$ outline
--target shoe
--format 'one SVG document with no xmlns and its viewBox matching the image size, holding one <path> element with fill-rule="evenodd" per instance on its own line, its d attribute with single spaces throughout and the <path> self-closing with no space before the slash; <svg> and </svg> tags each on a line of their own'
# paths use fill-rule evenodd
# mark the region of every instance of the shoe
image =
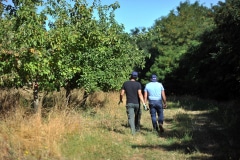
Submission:
<svg viewBox="0 0 240 160">
<path fill-rule="evenodd" d="M 157 126 L 152 129 L 152 133 L 158 135 L 160 134 L 158 126 Z"/>
<path fill-rule="evenodd" d="M 160 132 L 161 133 L 165 132 L 164 131 L 164 129 L 162 124 L 159 124 Z"/>
<path fill-rule="evenodd" d="M 140 129 L 136 129 L 136 131 L 134 132 L 139 133 L 140 131 Z"/>
</svg>

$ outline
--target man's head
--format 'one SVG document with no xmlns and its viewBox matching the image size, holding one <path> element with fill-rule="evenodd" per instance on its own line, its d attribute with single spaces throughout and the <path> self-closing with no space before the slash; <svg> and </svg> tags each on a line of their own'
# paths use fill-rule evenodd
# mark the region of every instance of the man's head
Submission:
<svg viewBox="0 0 240 160">
<path fill-rule="evenodd" d="M 138 77 L 138 72 L 134 71 L 130 74 L 132 80 L 133 79 L 137 79 Z"/>
<path fill-rule="evenodd" d="M 157 81 L 157 76 L 154 74 L 152 74 L 150 81 L 153 82 L 157 82 L 158 80 Z"/>
</svg>

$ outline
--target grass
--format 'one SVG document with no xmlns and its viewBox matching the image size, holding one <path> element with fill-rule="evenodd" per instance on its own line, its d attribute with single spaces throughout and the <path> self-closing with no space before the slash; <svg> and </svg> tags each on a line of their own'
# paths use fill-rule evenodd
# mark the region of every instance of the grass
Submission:
<svg viewBox="0 0 240 160">
<path fill-rule="evenodd" d="M 0 159 L 4 159 L 13 160 L 17 159 L 26 160 L 82 160 L 90 160 L 94 159 L 111 160 L 143 160 L 147 159 L 152 160 L 167 159 L 171 160 L 178 159 L 233 159 L 238 156 L 235 151 L 228 148 L 227 138 L 223 138 L 224 132 L 223 126 L 218 123 L 217 119 L 221 119 L 216 112 L 219 104 L 209 100 L 204 100 L 190 96 L 176 97 L 168 97 L 168 109 L 164 109 L 165 118 L 164 127 L 166 131 L 159 136 L 152 132 L 152 126 L 149 112 L 142 110 L 141 128 L 141 132 L 134 136 L 131 135 L 127 120 L 126 110 L 124 104 L 117 105 L 119 96 L 116 92 L 107 93 L 99 92 L 94 94 L 88 98 L 87 104 L 84 108 L 80 108 L 79 104 L 82 94 L 82 90 L 75 90 L 72 94 L 72 102 L 70 107 L 64 106 L 64 92 L 57 92 L 47 96 L 44 102 L 41 114 L 35 114 L 31 112 L 32 108 L 27 97 L 31 97 L 25 92 L 19 92 L 15 91 L 1 92 L 1 108 L 3 111 L 0 122 L 0 148 L 2 152 L 0 154 Z M 17 103 L 16 95 L 20 95 Z M 8 108 L 13 103 L 15 107 Z M 52 106 L 49 106 L 48 101 L 50 101 Z"/>
</svg>

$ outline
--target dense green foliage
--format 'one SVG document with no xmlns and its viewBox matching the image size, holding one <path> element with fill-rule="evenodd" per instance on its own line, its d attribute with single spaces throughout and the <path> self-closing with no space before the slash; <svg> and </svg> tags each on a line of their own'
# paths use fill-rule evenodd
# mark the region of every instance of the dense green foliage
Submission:
<svg viewBox="0 0 240 160">
<path fill-rule="evenodd" d="M 211 10 L 205 7 L 201 6 L 196 2 L 193 4 L 189 4 L 188 2 L 180 3 L 180 5 L 176 11 L 172 10 L 167 17 L 163 17 L 162 19 L 155 22 L 156 23 L 151 32 L 155 33 L 158 37 L 154 37 L 153 41 L 156 45 L 160 55 L 156 59 L 154 65 L 150 68 L 150 72 L 156 72 L 159 76 L 160 80 L 165 80 L 165 75 L 170 73 L 179 66 L 178 63 L 181 58 L 186 52 L 190 48 L 199 44 L 200 42 L 198 39 L 199 35 L 205 30 L 213 26 L 213 23 L 211 14 Z M 157 68 L 163 68 L 160 70 Z"/>
<path fill-rule="evenodd" d="M 183 2 L 174 10 L 171 11 L 166 17 L 162 17 L 156 20 L 154 25 L 147 31 L 138 29 L 132 30 L 132 37 L 144 37 L 144 39 L 138 38 L 138 46 L 146 52 L 150 54 L 150 58 L 147 58 L 145 68 L 139 70 L 142 72 L 141 79 L 142 83 L 145 84 L 150 74 L 154 73 L 158 75 L 160 81 L 164 83 L 166 90 L 168 94 L 194 94 L 199 96 L 221 100 L 237 99 L 240 95 L 239 67 L 240 63 L 239 50 L 239 14 L 240 9 L 239 4 L 239 0 L 232 0 L 224 2 L 219 2 L 219 4 L 210 8 L 205 7 L 197 2 L 190 4 L 189 1 Z"/>
<path fill-rule="evenodd" d="M 169 81 L 176 82 L 174 87 L 182 93 L 186 92 L 189 93 L 199 95 L 206 98 L 212 98 L 220 100 L 238 99 L 240 94 L 239 90 L 240 86 L 239 71 L 240 60 L 239 53 L 239 46 L 240 42 L 238 37 L 239 33 L 239 20 L 240 18 L 238 14 L 240 10 L 239 1 L 228 1 L 225 3 L 219 3 L 219 5 L 213 7 L 214 13 L 213 11 L 214 17 L 215 27 L 209 29 L 205 29 L 202 33 L 200 37 L 200 44 L 189 49 L 181 60 L 180 67 L 170 74 L 174 74 L 174 78 L 170 75 Z"/>
<path fill-rule="evenodd" d="M 148 50 L 150 51 L 154 58 L 154 59 L 147 61 L 147 64 L 152 63 L 147 74 L 148 77 L 152 73 L 156 73 L 159 77 L 159 81 L 164 81 L 166 75 L 170 73 L 179 66 L 178 63 L 181 58 L 186 52 L 190 48 L 199 44 L 199 36 L 205 29 L 210 28 L 214 25 L 213 21 L 213 17 L 211 15 L 211 10 L 203 6 L 200 6 L 198 2 L 191 4 L 188 2 L 181 3 L 177 10 L 172 10 L 167 17 L 162 17 L 155 21 L 155 25 L 151 28 L 150 28 L 148 34 L 147 32 L 148 41 L 150 40 L 151 47 L 148 46 Z"/>
<path fill-rule="evenodd" d="M 53 90 L 70 84 L 72 89 L 78 87 L 83 88 L 89 93 L 98 90 L 115 90 L 119 89 L 122 82 L 128 78 L 128 75 L 135 66 L 143 67 L 144 63 L 144 55 L 142 51 L 138 50 L 136 45 L 130 41 L 130 36 L 124 32 L 124 28 L 115 21 L 114 16 L 114 11 L 119 8 L 119 4 L 115 3 L 108 6 L 103 6 L 96 0 L 91 6 L 85 1 L 80 1 L 76 0 L 71 3 L 65 1 L 51 0 L 44 3 L 30 0 L 24 1 L 19 0 L 14 2 L 14 14 L 10 14 L 11 11 L 6 8 L 4 15 L 1 19 L 1 56 L 0 72 L 1 76 L 1 85 L 11 87 L 16 86 L 21 87 L 27 83 L 35 80 L 39 81 L 41 90 Z M 98 13 L 98 18 L 94 18 L 94 13 Z"/>
<path fill-rule="evenodd" d="M 21 86 L 36 79 L 41 83 L 40 87 L 44 90 L 53 90 L 63 86 L 71 88 L 84 88 L 88 94 L 97 90 L 107 91 L 112 90 L 118 90 L 122 82 L 127 79 L 130 72 L 135 69 L 140 72 L 140 81 L 144 84 L 148 81 L 148 77 L 153 73 L 158 75 L 159 81 L 163 82 L 167 92 L 177 94 L 194 94 L 200 96 L 222 100 L 235 99 L 240 95 L 239 58 L 239 12 L 240 0 L 228 0 L 210 8 L 205 7 L 197 2 L 191 4 L 189 1 L 182 2 L 165 17 L 160 17 L 151 28 L 134 28 L 131 34 L 124 32 L 124 26 L 116 22 L 114 13 L 120 6 L 117 2 L 110 5 L 101 5 L 101 2 L 96 0 L 90 5 L 85 1 L 76 0 L 70 3 L 65 1 L 51 0 L 44 3 L 34 0 L 14 1 L 14 6 L 1 5 L 0 10 L 2 15 L 1 19 L 0 38 L 1 52 L 0 57 L 1 61 L 0 65 L 1 85 L 5 87 Z"/>
</svg>

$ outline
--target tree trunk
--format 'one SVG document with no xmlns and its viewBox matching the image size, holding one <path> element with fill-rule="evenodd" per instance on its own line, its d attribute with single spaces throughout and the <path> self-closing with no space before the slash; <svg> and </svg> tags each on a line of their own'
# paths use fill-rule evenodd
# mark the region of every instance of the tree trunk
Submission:
<svg viewBox="0 0 240 160">
<path fill-rule="evenodd" d="M 84 91 L 82 103 L 81 102 L 81 107 L 86 108 L 86 102 L 89 94 L 85 91 Z"/>
<path fill-rule="evenodd" d="M 66 92 L 66 107 L 70 104 L 71 96 L 71 89 L 72 88 L 68 87 L 68 84 L 65 88 Z"/>
<path fill-rule="evenodd" d="M 39 103 L 38 88 L 39 88 L 38 83 L 36 80 L 33 84 L 33 103 L 34 111 L 35 113 L 39 113 L 40 112 L 40 108 L 39 105 L 40 107 Z"/>
</svg>

